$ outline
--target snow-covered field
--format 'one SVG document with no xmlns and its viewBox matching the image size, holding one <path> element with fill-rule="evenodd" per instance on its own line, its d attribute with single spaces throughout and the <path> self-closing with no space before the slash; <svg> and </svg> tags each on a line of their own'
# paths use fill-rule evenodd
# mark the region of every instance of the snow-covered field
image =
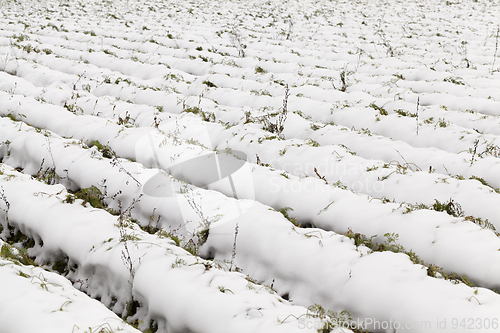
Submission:
<svg viewBox="0 0 500 333">
<path fill-rule="evenodd" d="M 0 0 L 0 332 L 201 332 L 499 332 L 500 321 L 500 189 L 500 4 L 498 0 L 410 1 L 389 0 L 295 1 L 150 0 L 146 1 Z"/>
</svg>

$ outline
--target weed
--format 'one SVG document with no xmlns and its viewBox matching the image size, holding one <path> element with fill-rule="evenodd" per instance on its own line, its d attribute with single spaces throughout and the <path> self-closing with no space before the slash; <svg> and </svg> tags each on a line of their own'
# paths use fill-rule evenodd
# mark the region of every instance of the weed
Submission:
<svg viewBox="0 0 500 333">
<path fill-rule="evenodd" d="M 445 212 L 450 215 L 456 217 L 461 217 L 465 214 L 464 213 L 460 205 L 452 199 L 451 199 L 447 202 L 440 203 L 436 198 L 435 202 L 432 207 L 435 211 L 441 212 Z"/>
<path fill-rule="evenodd" d="M 422 259 L 414 252 L 411 250 L 404 252 L 414 264 L 417 264 L 424 265 L 424 263 Z"/>
<path fill-rule="evenodd" d="M 339 144 L 339 146 L 345 149 L 347 153 L 348 153 L 354 156 L 356 155 L 356 152 L 352 151 L 350 148 L 343 144 Z"/>
<path fill-rule="evenodd" d="M 401 164 L 400 162 L 396 161 L 392 161 L 389 163 L 384 163 L 383 168 L 388 168 L 392 166 L 395 166 L 395 170 L 386 175 L 382 177 L 379 177 L 378 180 L 381 181 L 385 180 L 390 176 L 395 173 L 404 175 L 409 171 L 415 172 L 417 171 L 421 171 L 421 170 L 417 165 L 413 163 L 408 163 L 403 157 L 403 159 L 405 163 Z"/>
<path fill-rule="evenodd" d="M 500 234 L 495 232 L 496 230 L 495 226 L 488 220 L 489 219 L 483 220 L 480 218 L 475 217 L 471 216 L 468 216 L 464 217 L 464 220 L 472 222 L 484 229 L 489 229 L 493 231 L 498 235 Z"/>
<path fill-rule="evenodd" d="M 403 246 L 397 243 L 399 236 L 397 233 L 386 233 L 385 232 L 384 237 L 386 237 L 386 241 L 384 243 L 380 244 L 377 245 L 376 251 L 389 251 L 397 253 L 401 252 L 405 253 L 405 250 Z"/>
<path fill-rule="evenodd" d="M 288 99 L 290 95 L 290 90 L 288 85 L 285 85 L 285 92 L 283 100 L 283 106 L 281 111 L 274 113 L 270 113 L 262 117 L 251 119 L 263 123 L 263 129 L 268 131 L 272 133 L 276 133 L 279 138 L 284 138 L 282 134 L 284 128 L 284 124 L 287 118 L 288 110 Z M 275 122 L 271 122 L 271 117 L 276 117 Z"/>
<path fill-rule="evenodd" d="M 253 89 L 252 88 L 251 93 L 258 96 L 268 96 L 272 97 L 271 93 L 270 93 L 266 90 L 259 90 L 261 91 Z"/>
<path fill-rule="evenodd" d="M 56 260 L 54 260 L 54 262 L 51 269 L 57 272 L 62 275 L 67 271 L 68 262 L 69 258 L 66 256 L 67 257 L 60 258 Z"/>
<path fill-rule="evenodd" d="M 301 227 L 301 224 L 296 220 L 298 219 L 289 216 L 288 211 L 292 211 L 294 210 L 290 207 L 284 207 L 278 210 L 278 211 L 287 219 L 293 224 L 298 227 Z"/>
<path fill-rule="evenodd" d="M 378 111 L 379 111 L 380 116 L 381 115 L 386 116 L 388 115 L 387 109 L 386 111 L 384 108 L 378 106 L 374 103 L 372 103 L 368 106 Z"/>
<path fill-rule="evenodd" d="M 317 330 L 320 333 L 326 333 L 330 332 L 336 328 L 351 328 L 356 329 L 353 326 L 354 323 L 351 314 L 347 311 L 336 312 L 329 310 L 325 310 L 322 306 L 318 304 L 314 304 L 313 306 L 308 307 L 307 311 L 306 316 L 310 317 L 317 318 L 323 321 L 323 326 Z"/>
<path fill-rule="evenodd" d="M 338 91 L 344 92 L 347 90 L 348 84 L 348 76 L 354 73 L 352 72 L 347 70 L 347 65 L 345 65 L 339 72 L 339 74 L 340 82 L 338 87 L 336 87 L 334 81 L 333 83 L 333 79 L 330 80 L 332 85 L 335 90 L 340 90 Z"/>
<path fill-rule="evenodd" d="M 144 231 L 150 234 L 154 234 L 159 233 L 161 229 L 160 229 L 157 227 L 160 223 L 161 216 L 160 214 L 155 222 L 155 216 L 154 214 L 156 210 L 156 208 L 153 209 L 153 214 L 150 216 L 148 224 L 146 226 L 142 225 L 139 225 L 140 228 Z"/>
<path fill-rule="evenodd" d="M 500 36 L 500 25 L 497 25 L 497 28 L 495 40 L 495 47 L 494 58 L 492 66 L 492 71 L 496 70 L 495 69 L 495 65 L 498 49 L 499 42 Z"/>
<path fill-rule="evenodd" d="M 14 261 L 16 264 L 17 259 L 14 253 L 15 250 L 12 249 L 12 246 L 6 243 L 4 243 L 1 248 L 0 251 L 0 256 L 7 259 L 12 259 L 16 260 Z"/>
<path fill-rule="evenodd" d="M 392 46 L 387 38 L 385 33 L 383 29 L 382 28 L 382 21 L 380 18 L 379 21 L 378 29 L 376 32 L 376 34 L 380 36 L 382 43 L 380 44 L 386 48 L 386 55 L 393 57 L 396 55 L 396 51 L 395 50 Z"/>
<path fill-rule="evenodd" d="M 398 110 L 394 110 L 394 112 L 401 116 L 410 117 L 417 117 L 417 113 L 411 113 L 408 111 L 401 109 L 396 109 Z"/>
<path fill-rule="evenodd" d="M 474 175 L 472 175 L 469 179 L 473 180 L 477 180 L 478 181 L 483 185 L 490 188 L 497 193 L 499 193 L 500 195 L 500 189 L 494 187 L 487 182 L 482 178 Z"/>
<path fill-rule="evenodd" d="M 124 82 L 128 85 L 134 85 L 132 81 L 129 78 L 125 78 L 125 79 L 121 77 L 119 77 L 115 80 L 114 84 L 118 85 L 122 82 Z"/>
<path fill-rule="evenodd" d="M 325 184 L 328 184 L 328 182 L 326 178 L 324 177 L 326 176 L 321 176 L 318 171 L 316 167 L 314 167 L 314 171 L 317 176 L 317 177 L 325 182 Z M 337 181 L 340 182 L 340 181 L 341 180 Z"/>
<path fill-rule="evenodd" d="M 126 303 L 125 314 L 123 315 L 123 319 L 126 320 L 130 317 L 132 317 L 137 313 L 137 309 L 141 307 L 140 303 L 132 298 L 129 302 Z M 139 323 L 137 319 L 132 322 L 129 322 L 131 325 L 137 328 Z"/>
<path fill-rule="evenodd" d="M 123 118 L 120 115 L 118 118 L 118 125 L 122 125 L 126 127 L 134 127 L 135 125 L 135 120 L 132 118 L 131 117 L 128 110 Z M 108 146 L 103 146 L 99 143 L 104 151 L 104 149 L 110 150 L 111 148 Z M 110 155 L 107 153 L 111 153 L 112 152 L 108 151 L 107 150 L 106 155 Z M 102 152 L 98 145 L 96 143 L 96 145 L 101 152 Z M 95 142 L 99 142 L 97 141 L 92 141 Z M 104 152 L 103 155 L 104 157 Z M 107 157 L 110 158 L 112 157 Z"/>
<path fill-rule="evenodd" d="M 466 64 L 466 68 L 470 68 L 471 64 L 470 60 L 468 58 L 467 41 L 461 41 L 461 42 L 458 48 L 458 53 L 462 55 L 463 57 L 463 59 L 462 59 Z"/>
<path fill-rule="evenodd" d="M 288 103 L 288 99 L 290 94 L 290 90 L 288 85 L 289 84 L 285 85 L 285 94 L 283 100 L 283 106 L 281 112 L 278 116 L 278 121 L 276 124 L 277 132 L 278 136 L 281 136 L 282 132 L 284 129 L 284 123 L 287 117 L 288 107 L 287 108 Z"/>
<path fill-rule="evenodd" d="M 280 139 L 279 137 L 275 136 L 268 136 L 266 135 L 265 137 L 261 137 L 258 139 L 258 143 L 261 144 L 266 140 L 269 140 Z"/>
<path fill-rule="evenodd" d="M 195 256 L 198 255 L 198 251 L 199 247 L 203 245 L 208 239 L 210 232 L 210 225 L 215 222 L 220 218 L 220 215 L 213 216 L 209 217 L 204 215 L 201 203 L 201 198 L 199 203 L 195 198 L 195 195 L 193 194 L 193 190 L 186 186 L 181 187 L 181 192 L 185 197 L 190 206 L 200 219 L 201 227 L 187 242 L 183 239 L 178 237 L 174 234 L 174 238 L 173 239 L 176 243 Z"/>
<path fill-rule="evenodd" d="M 27 278 L 31 277 L 30 275 L 23 273 L 25 272 L 19 271 L 18 270 L 18 275 L 22 277 Z"/>
<path fill-rule="evenodd" d="M 311 130 L 316 131 L 320 129 L 321 127 L 319 125 L 312 123 L 310 125 Z"/>
<path fill-rule="evenodd" d="M 195 107 L 190 107 L 183 110 L 182 112 L 191 113 L 198 115 L 199 115 L 202 117 L 203 121 L 210 122 L 215 122 L 216 118 L 215 119 L 215 114 L 211 112 L 206 112 L 201 109 L 201 108 L 194 106 Z"/>
<path fill-rule="evenodd" d="M 430 118 L 424 120 L 424 123 L 427 124 L 433 124 L 434 122 L 434 117 L 430 117 Z"/>
<path fill-rule="evenodd" d="M 177 257 L 175 261 L 172 265 L 171 267 L 174 268 L 181 267 L 187 265 L 186 261 L 181 258 L 179 258 Z"/>
<path fill-rule="evenodd" d="M 356 246 L 364 245 L 374 251 L 389 251 L 397 253 L 403 253 L 407 255 L 411 261 L 415 264 L 423 265 L 427 270 L 427 275 L 436 278 L 442 278 L 457 283 L 462 282 L 472 287 L 475 285 L 465 276 L 460 276 L 454 273 L 445 273 L 442 268 L 434 264 L 427 264 L 415 253 L 412 250 L 408 251 L 401 245 L 396 243 L 400 235 L 393 233 L 385 233 L 386 241 L 381 244 L 374 243 L 372 239 L 377 236 L 373 236 L 368 238 L 364 235 L 357 233 L 353 233 L 350 228 L 347 233 L 344 235 L 354 240 Z"/>
<path fill-rule="evenodd" d="M 465 85 L 465 83 L 461 77 L 447 77 L 442 81 L 452 83 L 458 85 Z"/>
<path fill-rule="evenodd" d="M 341 182 L 341 180 L 338 180 L 337 182 L 330 184 L 340 189 L 344 190 L 348 190 L 348 187 Z"/>
<path fill-rule="evenodd" d="M 407 214 L 413 211 L 418 210 L 426 209 L 430 209 L 430 207 L 429 206 L 422 203 L 417 203 L 419 204 L 405 204 L 405 206 L 406 210 L 402 213 L 405 214 Z"/>
<path fill-rule="evenodd" d="M 438 127 L 445 128 L 450 125 L 449 124 L 444 118 L 439 118 L 437 124 L 438 125 L 440 126 Z"/>
<path fill-rule="evenodd" d="M 239 228 L 239 226 L 237 222 L 235 228 L 235 233 L 233 245 L 231 260 L 230 265 L 229 272 L 233 271 L 233 267 L 236 255 L 236 249 L 237 239 Z M 239 271 L 238 267 L 235 267 L 235 271 Z"/>
<path fill-rule="evenodd" d="M 129 283 L 132 285 L 135 275 L 136 270 L 129 249 L 128 242 L 133 242 L 137 247 L 136 242 L 141 239 L 133 232 L 129 234 L 126 229 L 129 228 L 133 225 L 133 221 L 130 219 L 131 211 L 135 208 L 135 204 L 142 198 L 142 193 L 138 198 L 134 198 L 129 206 L 123 210 L 122 203 L 119 199 L 118 201 L 119 213 L 116 226 L 119 228 L 120 236 L 120 242 L 123 243 L 123 249 L 121 255 L 122 261 L 129 271 L 130 277 Z"/>
<path fill-rule="evenodd" d="M 294 111 L 293 112 L 293 113 L 298 115 L 302 118 L 309 120 L 313 119 L 311 117 L 306 115 L 300 110 L 296 110 Z"/>
<path fill-rule="evenodd" d="M 113 52 L 107 49 L 104 49 L 103 52 L 108 55 L 116 56 Z"/>
<path fill-rule="evenodd" d="M 343 234 L 352 240 L 353 238 L 356 248 L 362 245 L 367 247 L 371 249 L 374 248 L 374 244 L 373 239 L 377 235 L 372 236 L 369 238 L 363 234 L 357 233 L 355 233 L 349 228 L 347 232 Z"/>
<path fill-rule="evenodd" d="M 478 139 L 474 141 L 474 145 L 472 151 L 471 150 L 472 155 L 471 162 L 470 166 L 472 166 L 475 160 L 475 157 L 476 155 L 479 142 L 479 139 Z"/>
<path fill-rule="evenodd" d="M 256 67 L 255 68 L 255 73 L 259 74 L 263 74 L 268 72 L 262 68 L 263 67 L 258 66 Z"/>
<path fill-rule="evenodd" d="M 202 84 L 204 84 L 208 87 L 218 88 L 217 87 L 217 85 L 216 85 L 210 81 L 206 80 L 202 82 L 204 83 Z"/>
<path fill-rule="evenodd" d="M 318 142 L 310 138 L 306 138 L 304 142 L 308 145 L 312 147 L 318 147 L 321 145 Z"/>
<path fill-rule="evenodd" d="M 67 101 L 65 101 L 63 107 L 67 109 L 70 113 L 71 112 L 76 115 L 79 114 L 84 114 L 84 111 L 80 106 L 76 105 L 76 101 L 74 104 L 68 104 Z"/>
<path fill-rule="evenodd" d="M 15 122 L 20 121 L 11 113 L 10 112 L 7 116 L 8 118 Z"/>
<path fill-rule="evenodd" d="M 442 271 L 442 269 L 438 266 L 434 264 L 430 264 L 428 265 L 427 266 L 427 274 L 428 276 L 436 278 L 437 277 L 443 276 Z"/>
<path fill-rule="evenodd" d="M 90 148 L 96 145 L 97 150 L 101 152 L 103 157 L 105 158 L 112 159 L 117 156 L 116 154 L 109 145 L 103 145 L 97 140 L 95 140 L 88 144 L 89 149 Z"/>
<path fill-rule="evenodd" d="M 226 291 L 231 292 L 233 294 L 235 293 L 229 289 L 228 289 L 223 286 L 218 286 L 219 291 L 222 293 L 226 293 Z"/>
<path fill-rule="evenodd" d="M 492 156 L 497 158 L 500 157 L 500 147 L 497 145 L 491 144 L 487 144 L 487 145 L 484 151 L 478 154 L 478 156 L 482 158 L 484 156 L 482 155 Z"/>
<path fill-rule="evenodd" d="M 49 185 L 53 185 L 58 182 L 61 178 L 56 172 L 56 170 L 55 166 L 46 168 L 47 169 L 43 169 L 43 164 L 44 166 L 45 159 L 42 159 L 40 167 L 36 174 L 32 177 Z"/>
<path fill-rule="evenodd" d="M 245 50 L 247 46 L 247 45 L 243 43 L 241 36 L 235 26 L 230 32 L 230 39 L 232 46 L 236 48 L 238 50 L 238 54 L 241 58 L 245 57 Z"/>
<path fill-rule="evenodd" d="M 121 163 L 119 158 L 115 155 L 110 163 L 113 167 L 119 167 L 119 172 L 123 172 L 126 174 L 136 183 L 138 187 L 141 187 L 142 185 L 129 171 L 125 169 Z M 118 193 L 114 195 L 116 196 Z"/>
<path fill-rule="evenodd" d="M 290 18 L 288 21 L 288 28 L 286 32 L 284 30 L 283 33 L 286 37 L 286 40 L 291 40 L 291 36 L 293 31 L 293 22 Z"/>
<path fill-rule="evenodd" d="M 34 243 L 33 239 L 29 239 L 25 236 L 19 231 L 17 231 L 16 234 L 18 236 L 14 237 L 18 239 L 23 237 L 26 241 L 23 244 L 24 248 L 20 249 L 14 247 L 8 243 L 4 243 L 0 249 L 0 257 L 12 260 L 16 264 L 30 265 L 34 266 L 36 265 L 33 258 L 29 256 L 27 248 L 24 244 L 29 245 Z M 9 241 L 15 244 L 20 242 L 13 240 Z"/>
<path fill-rule="evenodd" d="M 26 45 L 25 45 L 20 48 L 24 49 L 22 50 L 28 53 L 35 52 L 35 53 L 39 53 L 42 51 L 36 47 L 34 47 L 29 44 L 28 44 Z"/>
<path fill-rule="evenodd" d="M 92 186 L 88 188 L 83 188 L 67 196 L 64 202 L 67 203 L 74 203 L 75 199 L 79 199 L 83 201 L 82 205 L 84 206 L 88 203 L 94 208 L 103 209 L 107 208 L 104 202 L 104 197 L 100 189 L 94 186 Z"/>
<path fill-rule="evenodd" d="M 14 39 L 16 39 L 17 42 L 21 42 L 30 40 L 29 36 L 28 35 L 20 34 L 19 35 L 15 35 L 11 37 Z"/>
</svg>

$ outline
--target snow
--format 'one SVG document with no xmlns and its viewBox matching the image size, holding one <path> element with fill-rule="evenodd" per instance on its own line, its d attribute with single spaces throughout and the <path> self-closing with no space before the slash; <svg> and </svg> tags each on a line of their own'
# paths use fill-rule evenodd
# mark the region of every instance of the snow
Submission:
<svg viewBox="0 0 500 333">
<path fill-rule="evenodd" d="M 152 331 L 167 332 L 352 332 L 337 319 L 346 315 L 354 328 L 377 332 L 496 332 L 500 310 L 500 244 L 499 115 L 498 1 L 307 1 L 127 1 L 0 1 L 0 247 L 0 332 Z M 81 196 L 87 190 L 95 194 L 92 199 Z M 33 261 L 21 258 L 25 250 Z"/>
<path fill-rule="evenodd" d="M 0 268 L 2 301 L 0 305 L 0 320 L 3 332 L 12 332 L 17 330 L 23 332 L 84 332 L 102 330 L 130 332 L 140 332 L 121 320 L 117 315 L 100 303 L 73 287 L 70 281 L 55 273 L 49 272 L 38 267 L 15 264 L 11 260 L 0 259 Z M 4 242 L 0 240 L 0 246 L 8 246 Z"/>
</svg>

